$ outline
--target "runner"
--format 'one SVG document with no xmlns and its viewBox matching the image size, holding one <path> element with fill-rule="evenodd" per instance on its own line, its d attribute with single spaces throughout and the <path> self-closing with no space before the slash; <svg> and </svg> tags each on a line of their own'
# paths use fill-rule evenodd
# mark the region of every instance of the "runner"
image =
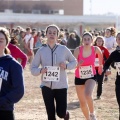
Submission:
<svg viewBox="0 0 120 120">
<path fill-rule="evenodd" d="M 7 54 L 9 53 L 7 46 L 10 40 L 8 31 L 4 28 L 0 27 L 0 120 L 14 120 L 14 114 L 13 112 L 14 108 L 14 104 L 19 101 L 22 97 L 24 93 L 23 75 L 22 67 L 21 66 L 14 58 Z"/>
<path fill-rule="evenodd" d="M 115 35 L 116 33 L 115 28 L 111 27 L 110 27 L 106 29 L 105 32 L 105 38 L 104 36 L 105 40 L 105 46 L 109 51 L 110 53 L 114 51 L 116 47 L 117 44 L 115 39 Z"/>
<path fill-rule="evenodd" d="M 8 45 L 9 51 L 10 49 L 10 54 L 17 60 L 21 59 L 20 60 L 20 62 L 23 68 L 25 68 L 27 61 L 27 55 L 17 47 L 18 42 L 17 42 L 16 38 L 11 38 L 11 40 L 9 44 Z"/>
<path fill-rule="evenodd" d="M 69 120 L 69 112 L 67 112 L 67 95 L 68 81 L 66 73 L 66 69 L 70 69 L 68 70 L 75 68 L 77 62 L 75 58 L 67 47 L 63 45 L 58 44 L 57 41 L 59 33 L 59 28 L 55 25 L 51 25 L 46 28 L 46 30 L 47 44 L 41 47 L 37 52 L 33 60 L 31 67 L 31 73 L 35 76 L 42 74 L 41 81 L 41 88 L 43 97 L 45 104 L 48 117 L 48 120 L 56 120 L 55 113 L 56 110 L 58 117 L 63 118 L 65 119 L 63 120 Z M 54 99 L 56 103 L 56 105 L 55 106 Z M 68 63 L 65 62 L 68 61 Z M 41 67 L 38 66 L 42 65 L 41 66 Z"/>
<path fill-rule="evenodd" d="M 103 79 L 104 77 L 104 71 L 101 75 L 98 73 L 99 61 L 97 53 L 96 55 L 95 64 L 96 72 L 97 84 L 98 82 L 97 89 L 97 99 L 100 99 L 102 92 Z M 104 47 L 104 38 L 102 36 L 98 36 L 95 41 L 94 44 L 94 46 L 98 46 L 101 50 L 103 55 L 103 65 L 104 63 L 108 58 L 109 56 L 109 50 L 108 52 L 107 48 Z"/>
<path fill-rule="evenodd" d="M 102 67 L 103 67 L 102 63 L 102 59 L 103 59 L 101 50 L 96 46 L 92 46 L 93 38 L 91 33 L 87 32 L 85 32 L 82 37 L 82 41 L 83 45 L 79 47 L 76 48 L 74 52 L 74 56 L 77 58 L 78 62 L 78 64 L 75 73 L 75 81 L 76 89 L 80 104 L 80 106 L 84 115 L 86 119 L 87 120 L 96 120 L 95 114 L 94 111 L 94 107 L 92 97 L 93 90 L 96 82 L 96 73 L 94 64 L 95 60 L 95 55 L 98 54 L 99 62 L 98 73 L 101 74 L 102 74 Z"/>
<path fill-rule="evenodd" d="M 26 48 L 26 53 L 28 57 L 28 62 L 31 64 L 32 61 L 34 56 L 33 48 L 34 44 L 34 37 L 36 33 L 34 32 L 32 32 L 27 38 L 30 36 L 32 36 L 28 39 L 26 39 L 28 40 L 24 42 L 25 50 Z"/>
<path fill-rule="evenodd" d="M 106 74 L 109 75 L 109 71 L 107 71 L 107 70 L 111 64 L 112 63 L 114 62 L 117 72 L 116 81 L 115 80 L 116 89 L 115 87 L 116 96 L 119 108 L 119 120 L 120 120 L 120 33 L 118 33 L 116 37 L 116 41 L 118 45 L 116 50 L 111 53 L 107 61 L 105 62 L 104 67 L 104 71 L 106 71 Z"/>
</svg>

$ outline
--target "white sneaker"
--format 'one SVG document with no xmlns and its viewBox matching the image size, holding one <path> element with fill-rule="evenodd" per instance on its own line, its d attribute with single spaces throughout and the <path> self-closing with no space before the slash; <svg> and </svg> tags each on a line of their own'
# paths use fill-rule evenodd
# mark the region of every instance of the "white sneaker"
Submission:
<svg viewBox="0 0 120 120">
<path fill-rule="evenodd" d="M 90 114 L 90 119 L 93 120 L 97 120 L 95 115 L 94 114 Z"/>
</svg>

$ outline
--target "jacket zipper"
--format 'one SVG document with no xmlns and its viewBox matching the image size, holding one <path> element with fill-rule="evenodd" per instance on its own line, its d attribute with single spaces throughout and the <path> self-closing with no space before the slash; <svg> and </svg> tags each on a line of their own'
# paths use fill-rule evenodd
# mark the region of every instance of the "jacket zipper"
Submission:
<svg viewBox="0 0 120 120">
<path fill-rule="evenodd" d="M 58 45 L 55 45 L 52 50 L 49 45 L 48 45 L 51 50 L 52 60 L 52 67 L 53 65 L 53 53 L 56 49 Z M 52 80 L 51 83 L 50 88 L 52 88 Z"/>
</svg>

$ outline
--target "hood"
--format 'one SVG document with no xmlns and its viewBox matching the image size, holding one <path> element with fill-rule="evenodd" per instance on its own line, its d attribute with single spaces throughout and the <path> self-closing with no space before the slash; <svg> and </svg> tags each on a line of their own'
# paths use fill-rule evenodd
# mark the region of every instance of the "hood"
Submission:
<svg viewBox="0 0 120 120">
<path fill-rule="evenodd" d="M 12 60 L 14 58 L 12 56 L 7 54 L 8 55 L 6 55 L 2 57 L 0 57 L 0 61 L 4 61 L 3 60 L 5 61 L 8 60 Z"/>
</svg>

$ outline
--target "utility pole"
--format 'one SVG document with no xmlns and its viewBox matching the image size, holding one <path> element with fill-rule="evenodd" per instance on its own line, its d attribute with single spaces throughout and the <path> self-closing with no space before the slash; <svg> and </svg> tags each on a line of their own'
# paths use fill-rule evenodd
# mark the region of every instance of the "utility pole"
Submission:
<svg viewBox="0 0 120 120">
<path fill-rule="evenodd" d="M 90 15 L 92 15 L 92 0 L 90 0 Z"/>
</svg>

